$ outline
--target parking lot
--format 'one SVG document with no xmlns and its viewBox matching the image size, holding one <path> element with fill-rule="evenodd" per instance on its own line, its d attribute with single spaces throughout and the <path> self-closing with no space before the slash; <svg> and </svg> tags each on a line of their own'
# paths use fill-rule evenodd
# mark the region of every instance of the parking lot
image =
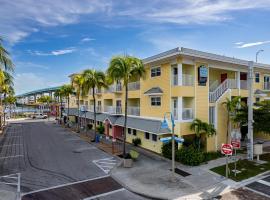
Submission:
<svg viewBox="0 0 270 200">
<path fill-rule="evenodd" d="M 93 199 L 97 198 L 109 199 L 117 194 L 119 199 L 144 199 L 126 190 L 108 175 L 110 170 L 119 162 L 119 159 L 108 154 L 100 150 L 94 146 L 84 141 L 75 134 L 47 120 L 32 121 L 22 123 L 18 122 L 10 124 L 4 137 L 0 137 L 0 176 L 16 173 L 21 173 L 21 187 L 23 198 L 25 200 L 33 199 L 38 200 L 48 199 L 52 200 L 63 199 Z"/>
</svg>

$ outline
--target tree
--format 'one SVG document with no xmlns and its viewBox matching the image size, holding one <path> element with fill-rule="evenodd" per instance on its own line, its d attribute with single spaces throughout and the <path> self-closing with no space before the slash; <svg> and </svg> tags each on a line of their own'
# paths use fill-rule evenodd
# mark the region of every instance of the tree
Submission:
<svg viewBox="0 0 270 200">
<path fill-rule="evenodd" d="M 72 85 L 75 89 L 75 91 L 77 99 L 78 116 L 78 118 L 77 131 L 80 132 L 80 98 L 82 95 L 82 88 L 84 84 L 84 79 L 81 74 L 74 74 L 76 75 L 72 76 Z"/>
<path fill-rule="evenodd" d="M 202 121 L 199 119 L 194 119 L 190 126 L 190 129 L 195 132 L 196 138 L 196 145 L 200 151 L 201 145 L 201 136 L 202 134 L 206 134 L 208 138 L 209 137 L 212 136 L 216 134 L 216 131 L 213 125 Z"/>
<path fill-rule="evenodd" d="M 10 55 L 8 51 L 4 48 L 3 44 L 3 40 L 0 36 L 0 69 L 2 69 L 4 71 L 8 71 L 13 72 L 14 70 L 14 65 L 10 57 Z"/>
<path fill-rule="evenodd" d="M 12 104 L 13 106 L 16 102 L 16 97 L 15 97 L 11 94 L 4 99 L 5 105 L 9 105 L 9 106 L 10 118 L 11 116 Z"/>
<path fill-rule="evenodd" d="M 68 121 L 69 119 L 69 113 L 70 99 L 70 95 L 74 94 L 74 87 L 73 89 L 72 85 L 68 85 L 70 84 L 66 85 L 63 85 L 60 90 L 61 90 L 63 95 L 67 100 L 68 107 L 67 116 Z"/>
<path fill-rule="evenodd" d="M 91 90 L 94 103 L 94 134 L 95 132 L 94 138 L 96 138 L 96 117 L 96 105 L 95 90 L 96 88 L 100 89 L 102 87 L 107 87 L 106 81 L 106 77 L 104 73 L 104 72 L 91 69 L 88 69 L 83 71 L 82 76 L 84 80 L 84 82 L 82 90 L 84 95 L 88 94 Z"/>
<path fill-rule="evenodd" d="M 240 109 L 240 105 L 241 97 L 239 96 L 235 97 L 231 98 L 233 99 L 226 98 L 226 101 L 222 103 L 225 107 L 227 111 L 227 130 L 226 141 L 228 144 L 228 141 L 231 129 L 231 122 L 235 120 L 234 119 L 237 114 L 238 109 Z"/>
<path fill-rule="evenodd" d="M 126 146 L 125 144 L 126 140 L 126 136 L 127 116 L 127 111 L 128 91 L 128 85 L 129 81 L 134 79 L 143 77 L 145 73 L 145 69 L 141 60 L 135 57 L 125 55 L 123 56 L 118 56 L 114 57 L 111 59 L 109 67 L 107 71 L 108 76 L 113 80 L 111 81 L 123 81 L 123 84 L 125 88 L 125 107 L 124 124 L 123 145 L 123 156 L 125 156 L 126 152 Z"/>
<path fill-rule="evenodd" d="M 62 99 L 63 95 L 63 90 L 62 92 L 61 88 L 60 88 L 56 90 L 54 94 L 55 98 L 56 98 L 58 103 L 60 103 L 60 107 L 59 112 L 60 110 L 60 118 L 62 118 L 62 101 L 63 103 Z"/>
</svg>

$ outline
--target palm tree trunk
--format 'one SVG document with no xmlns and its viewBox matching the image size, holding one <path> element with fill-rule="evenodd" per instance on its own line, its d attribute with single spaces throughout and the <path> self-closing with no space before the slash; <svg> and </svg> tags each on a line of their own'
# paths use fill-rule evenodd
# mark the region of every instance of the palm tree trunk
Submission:
<svg viewBox="0 0 270 200">
<path fill-rule="evenodd" d="M 77 128 L 77 132 L 80 132 L 80 94 L 79 93 L 77 98 L 78 100 L 77 107 L 78 105 L 78 119 Z"/>
<path fill-rule="evenodd" d="M 69 107 L 70 101 L 70 97 L 69 96 L 67 97 L 68 105 L 67 117 L 68 123 L 69 121 Z"/>
<path fill-rule="evenodd" d="M 5 112 L 6 104 L 4 102 L 3 107 L 4 114 L 3 112 L 4 119 L 3 120 L 3 125 L 5 125 L 6 121 L 6 120 L 5 116 L 6 118 Z M 6 97 L 6 93 L 4 93 L 4 100 Z"/>
<path fill-rule="evenodd" d="M 95 89 L 93 86 L 92 90 L 92 94 L 94 103 L 94 140 L 96 140 L 96 104 L 95 93 Z"/>
<path fill-rule="evenodd" d="M 124 122 L 124 126 L 123 141 L 123 156 L 127 155 L 126 154 L 126 134 L 127 118 L 127 109 L 128 93 L 128 85 L 129 84 L 125 83 L 125 111 Z"/>
<path fill-rule="evenodd" d="M 228 143 L 229 132 L 230 124 L 230 117 L 228 113 L 227 124 L 227 132 L 226 143 Z"/>
</svg>

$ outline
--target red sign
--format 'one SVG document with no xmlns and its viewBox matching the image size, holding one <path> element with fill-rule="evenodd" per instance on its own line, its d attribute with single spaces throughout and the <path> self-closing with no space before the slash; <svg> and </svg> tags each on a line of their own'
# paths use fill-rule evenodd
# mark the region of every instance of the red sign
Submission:
<svg viewBox="0 0 270 200">
<path fill-rule="evenodd" d="M 228 155 L 232 155 L 233 151 L 233 146 L 230 144 L 222 144 L 221 150 L 222 154 Z"/>
<path fill-rule="evenodd" d="M 241 146 L 240 140 L 232 140 L 231 142 L 231 146 L 232 145 L 234 149 L 239 149 Z"/>
</svg>

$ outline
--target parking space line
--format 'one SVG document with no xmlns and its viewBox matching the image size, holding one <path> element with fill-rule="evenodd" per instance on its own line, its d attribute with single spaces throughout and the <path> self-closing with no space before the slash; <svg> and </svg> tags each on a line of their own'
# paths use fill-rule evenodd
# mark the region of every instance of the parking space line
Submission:
<svg viewBox="0 0 270 200">
<path fill-rule="evenodd" d="M 270 182 L 268 182 L 263 180 L 259 180 L 256 182 L 258 182 L 265 185 L 270 186 Z"/>
<path fill-rule="evenodd" d="M 21 146 L 23 144 L 12 144 L 8 145 L 4 145 L 0 146 L 0 148 L 4 147 L 15 146 Z"/>
<path fill-rule="evenodd" d="M 93 160 L 92 162 L 104 172 L 107 174 L 109 173 L 111 169 L 113 169 L 116 164 L 117 164 L 117 160 L 113 157 L 108 157 L 110 158 L 105 158 L 97 160 Z"/>
<path fill-rule="evenodd" d="M 270 197 L 270 196 L 262 192 L 258 191 L 254 189 L 252 189 L 248 187 L 243 187 L 243 188 L 253 192 L 261 195 L 266 197 Z"/>
<path fill-rule="evenodd" d="M 14 155 L 16 156 L 12 156 L 0 157 L 0 159 L 13 158 L 19 157 L 23 157 L 25 155 Z"/>
<path fill-rule="evenodd" d="M 108 192 L 97 195 L 83 199 L 84 200 L 89 200 L 96 199 L 100 197 L 106 196 L 111 194 L 123 191 L 126 191 L 124 190 L 126 189 L 122 188 L 120 189 L 119 189 Z"/>
</svg>

